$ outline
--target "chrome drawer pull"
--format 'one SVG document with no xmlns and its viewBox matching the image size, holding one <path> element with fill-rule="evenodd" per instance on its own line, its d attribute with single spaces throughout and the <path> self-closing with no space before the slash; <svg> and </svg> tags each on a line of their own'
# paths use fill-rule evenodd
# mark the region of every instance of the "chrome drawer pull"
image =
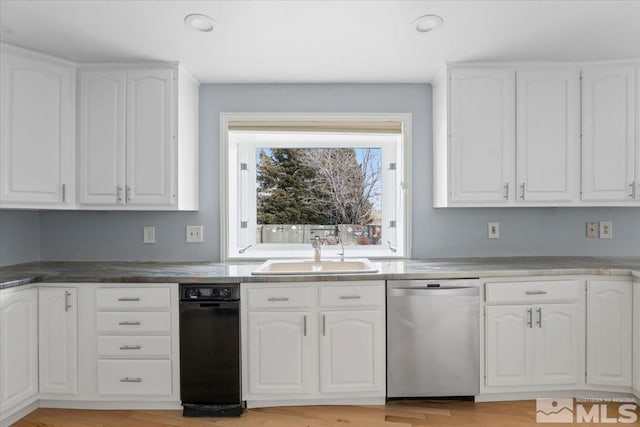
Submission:
<svg viewBox="0 0 640 427">
<path fill-rule="evenodd" d="M 120 382 L 131 383 L 140 383 L 142 382 L 142 378 L 138 377 L 136 378 L 132 378 L 126 377 L 122 379 L 120 379 Z"/>
<path fill-rule="evenodd" d="M 526 291 L 526 295 L 545 295 L 548 293 L 545 291 Z"/>
<path fill-rule="evenodd" d="M 140 350 L 142 348 L 141 345 L 130 346 L 126 345 L 121 347 L 120 346 L 120 350 Z"/>
<path fill-rule="evenodd" d="M 346 300 L 359 299 L 362 297 L 358 295 L 344 295 L 339 297 L 342 300 Z"/>
<path fill-rule="evenodd" d="M 284 302 L 289 301 L 289 298 L 285 297 L 272 297 L 268 298 L 268 301 L 273 302 Z"/>
<path fill-rule="evenodd" d="M 140 301 L 140 298 L 118 298 L 118 301 L 123 302 L 136 302 Z"/>
<path fill-rule="evenodd" d="M 134 322 L 124 321 L 126 322 L 119 322 L 119 325 L 130 326 L 137 326 L 141 325 L 141 323 L 140 321 Z"/>
</svg>

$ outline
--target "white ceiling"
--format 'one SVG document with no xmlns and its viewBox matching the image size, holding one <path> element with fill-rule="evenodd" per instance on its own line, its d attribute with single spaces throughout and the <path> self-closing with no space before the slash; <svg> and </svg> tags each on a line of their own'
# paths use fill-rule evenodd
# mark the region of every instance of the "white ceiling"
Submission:
<svg viewBox="0 0 640 427">
<path fill-rule="evenodd" d="M 283 82 L 428 82 L 445 62 L 464 61 L 569 61 L 640 58 L 640 0 L 568 1 L 543 0 L 353 1 L 299 1 L 83 0 L 0 0 L 0 24 L 14 30 L 1 35 L 2 41 L 48 53 L 74 61 L 178 61 L 183 63 L 201 80 L 208 83 Z M 211 33 L 200 33 L 186 27 L 182 21 L 188 13 L 205 13 L 217 21 Z M 423 14 L 438 14 L 444 18 L 444 25 L 434 34 L 416 32 L 412 21 Z"/>
</svg>

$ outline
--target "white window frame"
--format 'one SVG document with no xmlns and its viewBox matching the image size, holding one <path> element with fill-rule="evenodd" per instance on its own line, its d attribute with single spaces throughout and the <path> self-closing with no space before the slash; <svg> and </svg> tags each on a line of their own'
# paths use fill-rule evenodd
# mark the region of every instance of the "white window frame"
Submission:
<svg viewBox="0 0 640 427">
<path fill-rule="evenodd" d="M 276 258 L 309 258 L 313 256 L 311 245 L 304 244 L 298 245 L 255 244 L 255 233 L 257 222 L 255 205 L 256 193 L 255 148 L 260 147 L 292 147 L 282 140 L 283 132 L 262 132 L 260 140 L 256 140 L 256 132 L 234 131 L 234 142 L 229 137 L 231 123 L 244 122 L 400 122 L 402 131 L 400 135 L 364 135 L 352 134 L 349 143 L 349 147 L 382 147 L 383 195 L 382 244 L 371 246 L 345 246 L 345 257 L 392 258 L 410 258 L 410 240 L 411 210 L 409 192 L 411 137 L 411 113 L 363 113 L 359 114 L 311 113 L 220 113 L 220 200 L 221 230 L 220 252 L 222 261 L 257 260 Z M 323 258 L 332 258 L 338 256 L 340 245 L 322 246 Z M 327 136 L 295 146 L 317 147 L 319 140 L 324 139 L 323 147 L 332 137 Z M 395 206 L 394 219 L 389 216 L 390 211 L 383 206 L 391 203 Z M 387 232 L 391 219 L 396 221 L 395 233 Z M 248 164 L 248 170 L 240 171 L 241 163 Z M 389 170 L 389 162 L 395 163 L 397 169 Z M 240 228 L 240 221 L 249 221 L 245 228 Z M 241 187 L 252 189 L 241 193 L 236 189 Z M 269 134 L 273 134 L 274 140 L 269 142 Z"/>
</svg>

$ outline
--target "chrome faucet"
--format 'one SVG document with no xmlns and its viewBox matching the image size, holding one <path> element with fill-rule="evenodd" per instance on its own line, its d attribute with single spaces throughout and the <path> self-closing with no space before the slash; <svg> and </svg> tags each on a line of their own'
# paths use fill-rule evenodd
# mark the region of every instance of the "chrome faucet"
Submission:
<svg viewBox="0 0 640 427">
<path fill-rule="evenodd" d="M 321 260 L 321 241 L 319 236 L 315 236 L 314 240 L 312 242 L 312 246 L 314 250 L 314 262 L 320 262 Z"/>
</svg>

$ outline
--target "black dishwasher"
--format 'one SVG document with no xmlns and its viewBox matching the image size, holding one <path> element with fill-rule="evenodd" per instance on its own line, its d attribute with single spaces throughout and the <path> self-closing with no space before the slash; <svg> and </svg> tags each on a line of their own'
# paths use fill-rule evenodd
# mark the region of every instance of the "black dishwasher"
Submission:
<svg viewBox="0 0 640 427">
<path fill-rule="evenodd" d="M 180 388 L 184 416 L 240 416 L 243 410 L 241 390 L 240 319 L 240 299 L 239 284 L 224 284 L 220 285 L 180 285 Z"/>
</svg>

